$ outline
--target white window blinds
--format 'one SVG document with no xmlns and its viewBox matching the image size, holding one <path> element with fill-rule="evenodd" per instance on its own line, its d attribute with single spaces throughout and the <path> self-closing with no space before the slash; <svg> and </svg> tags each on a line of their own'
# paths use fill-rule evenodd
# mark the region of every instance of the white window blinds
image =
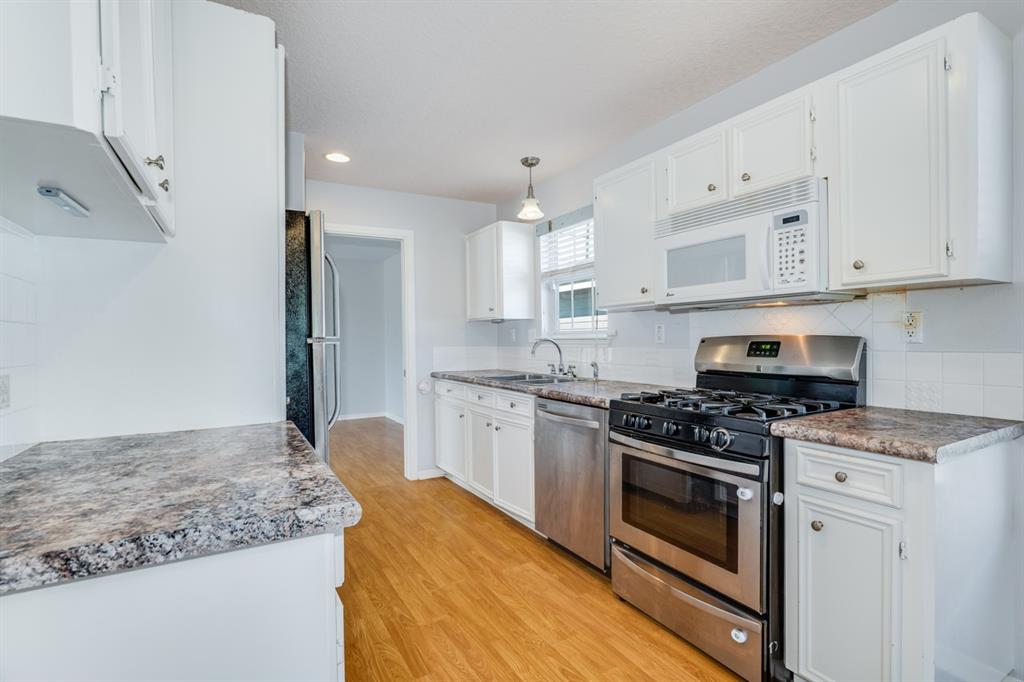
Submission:
<svg viewBox="0 0 1024 682">
<path fill-rule="evenodd" d="M 591 267 L 594 260 L 594 221 L 591 219 L 571 226 L 540 235 L 540 251 L 541 271 L 546 275 L 577 270 L 586 267 Z"/>
</svg>

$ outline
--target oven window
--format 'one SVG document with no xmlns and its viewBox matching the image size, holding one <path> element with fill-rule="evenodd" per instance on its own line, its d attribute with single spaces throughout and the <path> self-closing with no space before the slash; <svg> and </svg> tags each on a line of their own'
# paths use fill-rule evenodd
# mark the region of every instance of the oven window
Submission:
<svg viewBox="0 0 1024 682">
<path fill-rule="evenodd" d="M 667 284 L 670 289 L 744 280 L 746 276 L 746 239 L 743 235 L 669 250 L 666 254 Z"/>
<path fill-rule="evenodd" d="M 622 463 L 622 520 L 632 526 L 734 573 L 738 573 L 738 503 L 735 485 L 631 456 L 623 452 Z"/>
</svg>

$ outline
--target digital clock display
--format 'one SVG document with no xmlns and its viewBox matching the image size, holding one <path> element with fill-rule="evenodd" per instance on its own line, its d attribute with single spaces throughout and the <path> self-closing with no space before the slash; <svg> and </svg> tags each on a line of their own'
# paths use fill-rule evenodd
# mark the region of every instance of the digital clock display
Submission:
<svg viewBox="0 0 1024 682">
<path fill-rule="evenodd" d="M 774 358 L 778 357 L 781 341 L 751 341 L 748 346 L 747 357 L 763 357 Z"/>
</svg>

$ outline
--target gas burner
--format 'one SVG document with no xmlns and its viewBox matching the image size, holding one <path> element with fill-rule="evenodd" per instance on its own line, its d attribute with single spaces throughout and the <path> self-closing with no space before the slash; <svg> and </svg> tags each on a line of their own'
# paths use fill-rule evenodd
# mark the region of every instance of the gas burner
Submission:
<svg viewBox="0 0 1024 682">
<path fill-rule="evenodd" d="M 735 417 L 759 422 L 839 409 L 841 405 L 838 401 L 819 400 L 781 396 L 764 393 L 747 393 L 728 390 L 696 389 L 663 390 L 657 393 L 649 392 L 623 394 L 621 400 L 630 403 L 655 406 L 678 412 Z"/>
</svg>

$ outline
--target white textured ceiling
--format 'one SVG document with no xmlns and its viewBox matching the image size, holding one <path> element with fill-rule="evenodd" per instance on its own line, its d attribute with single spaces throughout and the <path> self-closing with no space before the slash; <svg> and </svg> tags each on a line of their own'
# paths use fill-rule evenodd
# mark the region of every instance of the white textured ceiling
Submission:
<svg viewBox="0 0 1024 682">
<path fill-rule="evenodd" d="M 526 173 L 518 158 L 533 154 L 543 159 L 534 176 L 541 179 L 566 169 L 633 134 L 889 4 L 891 0 L 831 0 L 541 1 L 537 0 L 288 2 L 267 0 L 221 0 L 227 4 L 272 17 L 287 55 L 288 128 L 306 134 L 307 178 L 487 202 L 503 200 L 525 189 Z M 322 157 L 329 150 L 342 150 L 353 158 L 348 165 L 331 164 Z"/>
</svg>

